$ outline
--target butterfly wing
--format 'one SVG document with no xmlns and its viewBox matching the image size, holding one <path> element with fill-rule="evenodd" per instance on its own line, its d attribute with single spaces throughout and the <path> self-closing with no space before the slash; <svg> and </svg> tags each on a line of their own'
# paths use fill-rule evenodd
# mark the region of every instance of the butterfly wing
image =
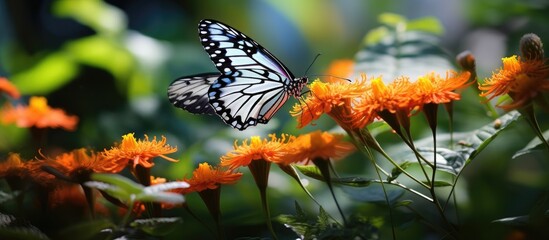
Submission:
<svg viewBox="0 0 549 240">
<path fill-rule="evenodd" d="M 225 74 L 219 77 L 217 81 L 210 87 L 209 94 L 210 104 L 218 115 L 222 118 L 225 123 L 240 130 L 243 130 L 250 126 L 254 126 L 260 123 L 266 124 L 272 117 L 283 105 L 290 96 L 285 90 L 285 86 L 281 76 L 271 71 L 258 69 L 242 69 L 235 72 Z"/>
<path fill-rule="evenodd" d="M 199 32 L 201 43 L 218 70 L 222 73 L 217 82 L 212 85 L 209 90 L 210 105 L 214 107 L 215 112 L 229 125 L 241 130 L 259 123 L 267 123 L 289 97 L 288 90 L 296 86 L 292 83 L 294 76 L 276 57 L 252 39 L 233 28 L 218 21 L 205 19 L 199 23 Z"/>
<path fill-rule="evenodd" d="M 175 106 L 184 109 L 194 114 L 215 114 L 215 112 L 209 103 L 208 92 L 211 85 L 218 79 L 221 74 L 217 73 L 204 73 L 206 74 L 201 74 L 179 78 L 173 81 L 168 88 L 168 100 Z"/>
<path fill-rule="evenodd" d="M 235 29 L 225 24 L 215 20 L 205 19 L 199 23 L 199 34 L 201 43 L 218 70 L 223 73 L 235 72 L 240 69 L 268 69 L 289 79 L 294 79 L 293 75 L 284 64 L 280 61 L 272 54 L 252 39 Z"/>
</svg>

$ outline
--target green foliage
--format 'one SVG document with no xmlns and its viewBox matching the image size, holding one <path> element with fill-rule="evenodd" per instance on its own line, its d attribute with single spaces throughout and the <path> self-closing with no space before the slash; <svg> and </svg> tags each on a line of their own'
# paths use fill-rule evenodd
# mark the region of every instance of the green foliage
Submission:
<svg viewBox="0 0 549 240">
<path fill-rule="evenodd" d="M 85 186 L 95 188 L 105 192 L 112 196 L 121 200 L 126 203 L 143 202 L 161 202 L 173 204 L 180 204 L 184 202 L 184 198 L 181 194 L 169 192 L 166 192 L 170 190 L 189 187 L 189 185 L 184 182 L 175 182 L 161 183 L 146 187 L 118 174 L 93 174 L 91 178 L 96 181 L 85 182 Z M 132 204 L 127 204 L 131 206 Z"/>
<path fill-rule="evenodd" d="M 44 233 L 27 221 L 19 219 L 13 216 L 0 213 L 0 238 L 5 239 L 19 239 L 23 240 L 28 239 L 28 240 L 33 239 L 50 239 Z"/>
<path fill-rule="evenodd" d="M 365 217 L 353 217 L 351 222 L 347 225 L 343 226 L 332 220 L 322 207 L 320 207 L 318 215 L 308 216 L 303 210 L 297 202 L 295 202 L 296 213 L 293 215 L 280 215 L 277 220 L 289 227 L 293 231 L 302 239 L 352 239 L 356 238 L 365 239 L 378 239 L 377 230 L 380 224 Z"/>
<path fill-rule="evenodd" d="M 56 238 L 61 239 L 67 239 L 74 238 L 74 236 L 78 236 L 78 238 L 82 240 L 95 239 L 108 239 L 112 232 L 112 230 L 116 228 L 116 225 L 107 219 L 97 219 L 72 225 L 60 231 L 56 236 Z"/>
<path fill-rule="evenodd" d="M 160 218 L 138 219 L 133 221 L 130 225 L 132 227 L 140 230 L 150 235 L 155 236 L 165 236 L 176 228 L 179 227 L 182 221 L 181 218 L 175 217 L 170 218 Z"/>
<path fill-rule="evenodd" d="M 436 34 L 441 34 L 442 28 L 436 19 L 432 18 L 426 18 L 410 21 L 399 15 L 391 14 L 381 14 L 380 21 L 384 26 L 371 30 L 366 36 L 364 40 L 364 44 L 356 55 L 355 60 L 356 63 L 354 72 L 366 73 L 370 76 L 383 76 L 384 81 L 389 82 L 400 76 L 408 76 L 413 79 L 431 72 L 435 72 L 442 74 L 454 68 L 447 53 L 441 48 Z"/>
</svg>

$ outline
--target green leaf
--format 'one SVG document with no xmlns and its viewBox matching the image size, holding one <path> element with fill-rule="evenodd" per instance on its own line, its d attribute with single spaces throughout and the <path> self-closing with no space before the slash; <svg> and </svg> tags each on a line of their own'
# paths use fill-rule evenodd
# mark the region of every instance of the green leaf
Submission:
<svg viewBox="0 0 549 240">
<path fill-rule="evenodd" d="M 444 33 L 444 29 L 442 25 L 438 19 L 434 17 L 423 17 L 425 18 L 421 18 L 408 22 L 407 25 L 407 30 L 412 31 L 416 30 L 430 33 L 438 35 L 442 35 Z"/>
<path fill-rule="evenodd" d="M 512 111 L 502 116 L 498 119 L 488 124 L 477 130 L 463 133 L 454 133 L 454 136 L 461 136 L 457 139 L 463 139 L 458 142 L 459 146 L 454 149 L 452 149 L 437 147 L 437 173 L 442 172 L 449 173 L 453 175 L 458 175 L 464 167 L 468 164 L 503 131 L 517 121 L 522 116 L 516 111 Z M 432 163 L 433 161 L 433 149 L 426 147 L 418 147 L 417 151 L 426 159 Z M 416 143 L 421 142 L 431 142 L 430 137 L 427 139 L 422 139 L 416 140 Z M 410 152 L 405 159 L 415 158 L 414 154 Z M 411 161 L 412 164 L 417 165 L 417 161 Z"/>
<path fill-rule="evenodd" d="M 305 175 L 322 181 L 323 179 L 319 169 L 314 165 L 294 165 L 295 168 Z"/>
<path fill-rule="evenodd" d="M 394 203 L 393 207 L 397 207 L 408 206 L 412 204 L 414 202 L 411 200 L 401 200 L 403 201 L 399 201 L 395 203 Z"/>
<path fill-rule="evenodd" d="M 332 183 L 338 184 L 355 187 L 364 187 L 369 186 L 372 181 L 372 180 L 359 177 L 348 177 L 336 178 L 334 177 L 330 179 Z M 307 166 L 299 165 L 295 165 L 294 167 L 300 171 L 300 172 L 309 177 L 316 179 L 316 180 L 325 181 L 325 180 L 320 171 L 316 166 L 312 165 L 305 165 Z"/>
<path fill-rule="evenodd" d="M 114 39 L 104 37 L 102 36 L 95 35 L 72 41 L 68 43 L 64 46 L 65 51 L 69 53 L 78 62 L 105 70 L 112 74 L 117 79 L 126 79 L 130 76 L 131 72 L 135 67 L 135 60 L 129 51 L 119 42 Z"/>
<path fill-rule="evenodd" d="M 10 79 L 24 95 L 45 95 L 61 87 L 70 81 L 78 72 L 78 65 L 75 63 L 73 58 L 64 52 L 60 51 L 51 54 L 45 57 L 31 68 L 13 75 Z"/>
<path fill-rule="evenodd" d="M 444 171 L 456 175 L 460 172 L 463 167 L 466 160 L 466 156 L 465 156 L 460 152 L 453 150 L 441 147 L 437 147 L 436 155 L 437 163 L 437 167 L 436 165 L 438 171 Z M 433 163 L 434 157 L 433 148 L 418 147 L 417 151 L 426 159 L 432 163 Z"/>
<path fill-rule="evenodd" d="M 514 154 L 512 158 L 515 159 L 521 157 L 525 155 L 531 155 L 534 157 L 543 157 L 538 155 L 539 154 L 544 154 L 547 150 L 547 146 L 543 143 L 541 142 L 540 138 L 536 137 L 535 137 L 522 149 L 518 151 Z M 544 131 L 543 135 L 546 140 L 549 136 L 549 131 Z"/>
<path fill-rule="evenodd" d="M 95 173 L 97 174 L 92 174 L 91 179 L 94 180 L 103 182 L 111 184 L 119 187 L 125 190 L 130 193 L 135 194 L 137 194 L 143 192 L 144 186 L 129 179 L 121 175 L 115 174 L 105 174 Z"/>
<path fill-rule="evenodd" d="M 145 187 L 144 190 L 145 193 L 150 194 L 161 192 L 164 192 L 172 190 L 184 188 L 188 188 L 190 186 L 188 183 L 181 181 L 174 181 L 172 182 L 168 182 Z"/>
<path fill-rule="evenodd" d="M 181 227 L 182 219 L 178 217 L 169 217 L 165 218 L 156 218 L 142 219 L 138 219 L 130 223 L 130 226 L 134 228 L 139 229 L 153 236 L 165 236 L 178 227 Z"/>
<path fill-rule="evenodd" d="M 21 195 L 21 191 L 17 191 L 7 192 L 0 191 L 0 204 L 2 204 L 6 202 L 16 198 L 17 197 Z"/>
<path fill-rule="evenodd" d="M 125 202 L 129 202 L 132 198 L 132 194 L 123 189 L 118 186 L 112 184 L 108 184 L 103 182 L 95 181 L 89 181 L 84 183 L 84 185 L 91 188 L 95 188 L 106 193 L 115 198 L 120 199 Z"/>
<path fill-rule="evenodd" d="M 320 205 L 319 209 L 319 213 L 317 219 L 317 223 L 322 229 L 327 228 L 330 224 L 330 217 L 326 211 Z"/>
<path fill-rule="evenodd" d="M 345 186 L 341 189 L 352 198 L 357 201 L 366 202 L 373 202 L 382 203 L 382 204 L 386 203 L 386 197 L 384 193 L 383 189 L 380 184 L 376 184 L 368 187 L 362 188 L 351 187 Z M 399 198 L 404 194 L 404 189 L 391 186 L 385 183 L 385 187 L 387 192 L 387 198 L 391 204 Z"/>
<path fill-rule="evenodd" d="M 400 24 L 404 24 L 408 21 L 407 20 L 404 16 L 398 14 L 390 13 L 383 13 L 378 16 L 378 20 L 380 23 L 394 27 L 395 27 Z"/>
<path fill-rule="evenodd" d="M 410 164 L 410 162 L 406 161 L 402 162 L 404 163 L 399 164 L 400 168 L 394 167 L 391 172 L 390 176 L 387 177 L 387 182 L 390 182 L 394 180 L 399 177 L 401 173 L 402 174 L 403 171 L 401 170 L 406 170 Z"/>
<path fill-rule="evenodd" d="M 46 235 L 36 227 L 30 223 L 24 220 L 18 219 L 13 216 L 0 213 L 0 239 L 20 239 L 24 240 L 25 239 L 31 240 L 40 239 L 49 239 L 47 235 Z"/>
<path fill-rule="evenodd" d="M 440 180 L 436 180 L 435 182 L 434 180 L 434 186 L 437 187 L 445 187 L 452 186 L 453 184 L 453 182 L 451 181 Z M 428 184 L 428 182 L 424 181 L 422 181 L 423 183 Z"/>
<path fill-rule="evenodd" d="M 62 230 L 56 235 L 56 239 L 71 239 L 78 235 L 78 239 L 84 240 L 101 239 L 106 239 L 112 233 L 109 231 L 104 231 L 108 229 L 112 229 L 116 226 L 110 220 L 106 219 L 97 219 L 95 220 L 90 220 L 70 226 Z"/>
<path fill-rule="evenodd" d="M 71 17 L 83 24 L 92 28 L 99 33 L 108 34 L 118 34 L 126 29 L 127 21 L 125 14 L 119 9 L 100 0 L 90 0 L 68 1 L 61 0 L 56 2 L 55 0 L 52 8 L 55 15 L 62 17 Z"/>
<path fill-rule="evenodd" d="M 125 202 L 130 202 L 135 200 L 136 195 L 143 194 L 144 186 L 140 184 L 136 183 L 129 179 L 120 175 L 116 174 L 103 174 L 95 173 L 97 174 L 92 174 L 91 179 L 96 181 L 90 181 L 85 183 L 86 186 L 99 189 L 116 198 L 120 199 Z"/>
<path fill-rule="evenodd" d="M 283 224 L 299 235 L 302 236 L 306 235 L 309 230 L 310 232 L 311 225 L 305 213 L 300 206 L 297 201 L 295 202 L 296 214 L 294 215 L 289 215 L 291 214 L 284 215 L 280 215 L 277 217 L 277 221 Z"/>
<path fill-rule="evenodd" d="M 136 195 L 136 201 L 151 202 L 165 203 L 176 204 L 180 204 L 185 202 L 185 199 L 183 195 L 178 193 L 168 192 L 157 192 L 153 193 L 145 193 Z"/>
<path fill-rule="evenodd" d="M 433 72 L 443 75 L 449 70 L 454 69 L 453 62 L 454 57 L 449 55 L 441 48 L 439 43 L 440 39 L 433 33 L 441 31 L 436 28 L 432 29 L 428 29 L 425 25 L 434 20 L 424 19 L 413 23 L 410 29 L 406 29 L 404 19 L 391 15 L 387 15 L 382 18 L 388 25 L 395 25 L 376 29 L 366 35 L 365 40 L 365 44 L 355 56 L 356 65 L 354 70 L 355 76 L 365 72 L 369 76 L 382 76 L 384 81 L 388 82 L 400 76 L 408 76 L 413 81 L 419 77 L 427 74 Z M 401 24 L 405 27 L 396 27 Z"/>
<path fill-rule="evenodd" d="M 492 122 L 479 129 L 468 134 L 470 136 L 464 140 L 460 141 L 460 145 L 463 147 L 459 151 L 466 159 L 465 166 L 476 157 L 482 150 L 488 146 L 490 142 L 494 140 L 501 132 L 510 126 L 518 120 L 522 116 L 516 111 L 511 111 Z"/>
</svg>

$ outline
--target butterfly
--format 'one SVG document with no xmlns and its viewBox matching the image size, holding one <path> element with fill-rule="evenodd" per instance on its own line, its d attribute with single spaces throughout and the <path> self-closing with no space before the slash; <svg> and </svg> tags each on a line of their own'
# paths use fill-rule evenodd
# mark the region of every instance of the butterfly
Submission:
<svg viewBox="0 0 549 240">
<path fill-rule="evenodd" d="M 302 90 L 308 80 L 307 76 L 296 78 L 286 66 L 271 53 L 256 42 L 239 31 L 219 21 L 209 19 L 205 19 L 200 21 L 198 26 L 200 41 L 219 73 L 206 73 L 178 78 L 171 83 L 168 88 L 168 98 L 173 105 L 195 114 L 216 114 L 227 124 L 237 129 L 242 130 L 260 123 L 265 125 L 291 96 L 299 98 Z"/>
</svg>

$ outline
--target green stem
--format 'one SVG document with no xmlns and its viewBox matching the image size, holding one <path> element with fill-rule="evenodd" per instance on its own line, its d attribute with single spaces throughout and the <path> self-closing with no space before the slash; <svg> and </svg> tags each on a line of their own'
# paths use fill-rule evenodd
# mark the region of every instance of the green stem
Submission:
<svg viewBox="0 0 549 240">
<path fill-rule="evenodd" d="M 398 169 L 408 177 L 414 181 L 421 186 L 427 189 L 430 187 L 424 183 L 413 176 L 392 159 L 381 147 L 376 147 L 375 149 L 386 159 L 396 168 Z M 358 133 L 356 136 L 359 138 L 361 145 L 356 142 L 354 138 L 352 138 L 353 142 L 357 147 L 359 149 L 367 154 L 369 154 L 368 141 L 362 133 Z M 371 139 L 375 140 L 370 135 L 370 139 Z M 376 141 L 377 146 L 379 146 L 379 143 L 378 145 Z M 351 135 L 351 136 L 355 136 L 356 135 Z"/>
<path fill-rule="evenodd" d="M 215 231 L 213 230 L 203 221 L 195 214 L 191 210 L 187 204 L 184 204 L 184 209 L 196 220 L 202 225 L 210 232 L 211 232 L 213 235 Z M 220 234 L 219 239 L 223 239 Z"/>
<path fill-rule="evenodd" d="M 415 146 L 411 137 L 411 133 L 408 131 L 406 131 L 406 132 L 408 136 L 408 140 L 407 140 L 403 137 L 401 137 L 408 145 L 414 153 L 421 169 L 426 179 L 427 183 L 429 189 L 432 188 L 434 179 L 429 179 L 429 177 L 426 170 L 422 163 L 422 160 L 426 163 L 433 168 L 434 168 L 430 162 L 423 158 L 423 156 L 416 150 Z"/>
<path fill-rule="evenodd" d="M 540 128 L 536 118 L 532 104 L 518 110 L 520 114 L 524 116 L 526 120 L 542 143 L 549 151 L 549 144 L 543 135 L 543 133 Z M 545 170 L 545 171 L 549 171 L 549 162 L 545 161 L 545 159 L 539 159 L 540 165 L 542 165 Z M 549 180 L 549 175 L 545 175 L 545 181 Z"/>
<path fill-rule="evenodd" d="M 134 200 L 130 200 L 130 202 L 128 206 L 127 211 L 123 218 L 119 227 L 122 228 L 126 226 L 127 226 L 128 223 L 133 212 L 133 210 L 135 202 Z"/>
<path fill-rule="evenodd" d="M 386 188 L 378 167 L 379 167 L 376 162 L 371 151 L 368 149 L 369 158 L 376 171 L 376 173 L 379 179 L 384 195 L 386 203 L 389 209 L 389 213 L 391 224 L 392 235 L 393 239 L 396 239 L 396 233 L 394 225 L 394 219 L 393 214 L 392 205 L 389 200 Z"/>
<path fill-rule="evenodd" d="M 269 208 L 266 188 L 260 188 L 260 195 L 263 209 L 266 216 L 267 222 L 267 226 L 270 232 L 274 239 L 278 239 L 277 235 L 276 234 L 272 225 L 271 218 L 270 210 Z"/>
<path fill-rule="evenodd" d="M 332 183 L 330 173 L 330 164 L 329 159 L 317 158 L 316 158 L 311 161 L 315 164 L 319 170 L 320 170 L 321 174 L 324 178 L 324 179 L 327 184 L 331 194 L 333 198 L 337 208 L 342 218 L 344 225 L 347 226 L 347 221 L 344 213 L 339 204 L 335 195 L 335 194 Z"/>
<path fill-rule="evenodd" d="M 268 179 L 271 163 L 265 160 L 261 159 L 259 160 L 253 160 L 248 166 L 254 178 L 257 187 L 258 187 L 262 204 L 262 207 L 266 216 L 266 224 L 274 239 L 278 239 L 276 234 L 272 225 L 271 218 L 270 210 L 268 206 L 267 193 Z"/>
</svg>

